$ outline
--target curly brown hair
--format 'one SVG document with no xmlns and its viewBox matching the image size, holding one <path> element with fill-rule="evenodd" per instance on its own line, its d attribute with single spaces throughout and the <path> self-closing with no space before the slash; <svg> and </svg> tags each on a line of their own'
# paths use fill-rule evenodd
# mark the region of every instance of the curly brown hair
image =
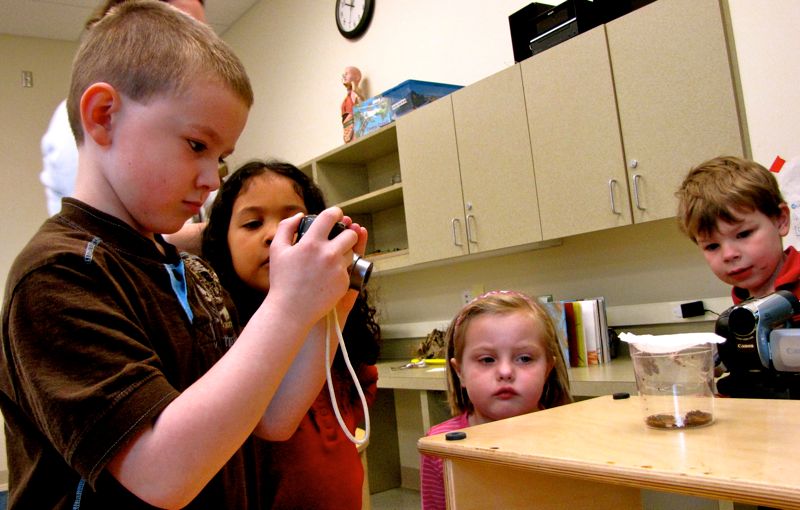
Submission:
<svg viewBox="0 0 800 510">
<path fill-rule="evenodd" d="M 242 324 L 246 323 L 264 299 L 264 294 L 249 287 L 239 278 L 233 266 L 227 236 L 234 205 L 239 195 L 246 190 L 251 180 L 265 174 L 273 174 L 287 178 L 292 181 L 296 193 L 302 199 L 308 214 L 317 214 L 326 208 L 323 192 L 310 178 L 294 165 L 278 160 L 254 160 L 244 164 L 231 174 L 221 186 L 211 208 L 209 219 L 202 236 L 202 255 L 211 265 L 218 275 L 223 286 L 231 296 Z M 354 366 L 375 364 L 379 355 L 381 335 L 379 325 L 376 320 L 376 309 L 372 306 L 367 290 L 363 289 L 350 313 L 342 331 L 349 357 Z M 346 367 L 340 350 L 337 351 L 333 367 L 342 374 L 346 374 Z"/>
</svg>

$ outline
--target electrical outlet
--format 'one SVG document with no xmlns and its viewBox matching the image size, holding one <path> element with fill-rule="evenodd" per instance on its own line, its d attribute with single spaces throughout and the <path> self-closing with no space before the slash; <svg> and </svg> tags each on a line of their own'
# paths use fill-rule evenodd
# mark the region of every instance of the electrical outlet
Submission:
<svg viewBox="0 0 800 510">
<path fill-rule="evenodd" d="M 32 71 L 23 70 L 22 72 L 21 83 L 23 88 L 33 88 L 33 75 Z"/>
</svg>

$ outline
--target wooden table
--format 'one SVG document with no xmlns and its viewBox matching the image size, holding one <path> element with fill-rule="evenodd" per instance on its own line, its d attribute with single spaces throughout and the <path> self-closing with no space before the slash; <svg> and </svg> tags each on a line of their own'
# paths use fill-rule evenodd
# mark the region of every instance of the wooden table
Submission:
<svg viewBox="0 0 800 510">
<path fill-rule="evenodd" d="M 446 441 L 444 435 L 425 437 L 417 441 L 420 452 L 444 458 L 449 509 L 522 508 L 552 509 L 561 508 L 621 509 L 641 507 L 641 489 L 645 489 L 783 508 L 800 509 L 800 401 L 740 399 L 715 399 L 715 423 L 706 427 L 681 431 L 648 429 L 643 423 L 638 396 L 619 400 L 604 396 L 565 406 L 469 428 L 466 440 Z"/>
</svg>

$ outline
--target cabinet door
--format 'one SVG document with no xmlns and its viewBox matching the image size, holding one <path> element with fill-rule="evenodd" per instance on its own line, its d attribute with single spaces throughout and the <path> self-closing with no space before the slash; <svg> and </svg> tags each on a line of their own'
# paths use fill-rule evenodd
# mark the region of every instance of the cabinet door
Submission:
<svg viewBox="0 0 800 510">
<path fill-rule="evenodd" d="M 409 246 L 409 261 L 413 264 L 467 254 L 462 195 L 451 99 L 448 95 L 396 120 L 398 146 L 403 185 L 403 194 Z"/>
<path fill-rule="evenodd" d="M 468 224 L 468 239 L 470 253 L 480 252 L 535 242 L 542 240 L 534 174 L 520 69 L 515 65 L 452 94 L 453 108 L 466 216 Z"/>
<path fill-rule="evenodd" d="M 545 240 L 625 225 L 632 223 L 626 172 L 619 127 L 612 75 L 605 34 L 605 27 L 601 26 L 552 48 L 521 63 L 543 235 Z"/>
<path fill-rule="evenodd" d="M 730 63 L 719 0 L 659 0 L 607 24 L 608 42 L 633 201 L 634 223 L 675 216 L 677 204 L 674 195 L 688 169 L 706 160 L 723 154 L 741 156 L 744 152 Z"/>
</svg>

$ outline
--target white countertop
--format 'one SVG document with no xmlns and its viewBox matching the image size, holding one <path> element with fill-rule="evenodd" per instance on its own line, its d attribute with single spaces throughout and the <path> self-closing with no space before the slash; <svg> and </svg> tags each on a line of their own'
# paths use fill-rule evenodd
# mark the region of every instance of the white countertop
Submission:
<svg viewBox="0 0 800 510">
<path fill-rule="evenodd" d="M 379 373 L 378 384 L 378 388 L 404 389 L 427 390 L 436 390 L 445 391 L 447 387 L 446 380 L 445 370 L 443 366 L 431 366 L 422 368 L 396 369 L 392 369 L 404 365 L 411 360 L 384 360 L 377 363 Z"/>
</svg>

